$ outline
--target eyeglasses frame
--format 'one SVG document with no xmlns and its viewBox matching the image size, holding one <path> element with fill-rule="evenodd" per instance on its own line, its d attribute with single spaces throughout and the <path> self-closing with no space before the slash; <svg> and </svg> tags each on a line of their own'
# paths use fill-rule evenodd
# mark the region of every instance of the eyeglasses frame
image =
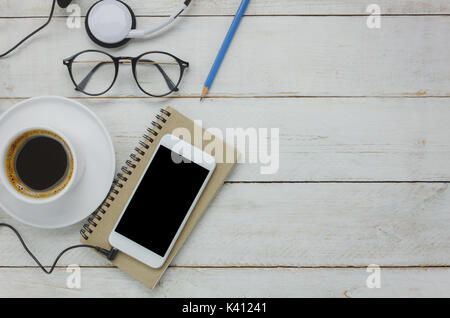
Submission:
<svg viewBox="0 0 450 318">
<path fill-rule="evenodd" d="M 90 49 L 79 52 L 76 54 L 63 60 L 63 64 L 67 66 L 70 76 L 72 81 L 75 86 L 75 90 L 79 91 L 87 95 L 92 96 L 99 96 L 104 94 L 110 90 L 114 85 L 118 76 L 119 68 L 121 61 L 130 61 L 131 63 L 133 76 L 140 90 L 147 95 L 154 97 L 164 97 L 171 94 L 175 91 L 178 91 L 178 87 L 181 82 L 184 72 L 189 66 L 188 62 L 184 61 L 170 53 L 162 51 L 151 51 L 143 53 L 136 57 L 122 56 L 116 57 L 104 51 Z M 160 95 L 156 95 L 149 93 L 143 89 L 139 82 L 137 78 L 136 70 L 137 62 L 144 56 L 152 53 L 165 54 L 175 59 L 180 67 L 180 75 L 178 80 L 174 87 L 170 88 L 170 92 Z M 89 52 L 105 54 L 111 58 L 114 64 L 115 70 L 114 78 L 110 86 L 103 92 L 94 94 L 84 91 L 84 89 L 80 88 L 73 77 L 72 68 L 73 61 L 80 55 L 86 53 L 91 53 Z"/>
</svg>

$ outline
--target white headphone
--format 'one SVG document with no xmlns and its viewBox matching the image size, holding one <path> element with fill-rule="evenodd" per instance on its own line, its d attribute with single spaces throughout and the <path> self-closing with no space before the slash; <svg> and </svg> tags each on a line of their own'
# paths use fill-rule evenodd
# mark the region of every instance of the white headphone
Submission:
<svg viewBox="0 0 450 318">
<path fill-rule="evenodd" d="M 86 30 L 90 38 L 98 45 L 108 48 L 113 48 L 121 46 L 125 44 L 132 38 L 140 38 L 148 36 L 162 29 L 172 23 L 189 5 L 192 0 L 185 0 L 182 6 L 163 23 L 155 27 L 148 29 L 136 29 L 136 18 L 131 8 L 126 4 L 119 0 L 100 0 L 93 5 L 89 10 L 86 17 L 85 24 Z M 59 7 L 65 8 L 73 1 L 71 0 L 58 0 Z"/>
</svg>

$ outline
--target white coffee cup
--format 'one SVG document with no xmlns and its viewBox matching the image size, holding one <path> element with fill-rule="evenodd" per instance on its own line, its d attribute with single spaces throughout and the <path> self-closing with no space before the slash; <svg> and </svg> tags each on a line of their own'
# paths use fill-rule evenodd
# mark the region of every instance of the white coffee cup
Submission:
<svg viewBox="0 0 450 318">
<path fill-rule="evenodd" d="M 1 164 L 0 173 L 0 179 L 8 191 L 19 200 L 31 204 L 46 204 L 57 200 L 63 196 L 75 187 L 81 176 L 83 171 L 81 162 L 78 151 L 73 143 L 69 138 L 59 131 L 50 127 L 30 127 L 14 132 L 0 151 Z M 31 139 L 39 136 L 43 136 L 52 138 L 59 142 L 65 150 L 67 154 L 67 167 L 66 174 L 62 177 L 62 181 L 55 183 L 50 189 L 42 191 L 33 190 L 20 180 L 19 175 L 15 170 L 15 159 L 20 153 L 20 143 L 26 144 Z"/>
</svg>

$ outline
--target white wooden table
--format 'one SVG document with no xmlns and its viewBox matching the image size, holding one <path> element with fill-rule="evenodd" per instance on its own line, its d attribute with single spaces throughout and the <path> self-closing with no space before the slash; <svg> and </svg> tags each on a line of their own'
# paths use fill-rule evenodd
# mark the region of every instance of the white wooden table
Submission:
<svg viewBox="0 0 450 318">
<path fill-rule="evenodd" d="M 0 229 L 0 296 L 140 297 L 203 296 L 276 297 L 323 296 L 343 297 L 374 296 L 450 296 L 450 91 L 450 2 L 446 0 L 377 0 L 383 14 L 380 29 L 368 29 L 366 7 L 374 1 L 348 0 L 253 0 L 211 91 L 212 97 L 200 104 L 198 98 L 202 84 L 240 0 L 219 1 L 195 0 L 187 13 L 167 32 L 148 41 L 135 41 L 113 54 L 135 55 L 150 50 L 166 50 L 190 62 L 191 66 L 177 95 L 163 99 L 148 98 L 139 92 L 126 66 L 112 90 L 103 98 L 89 98 L 74 91 L 62 59 L 84 49 L 95 48 L 83 29 L 67 29 L 67 13 L 58 8 L 50 26 L 8 58 L 0 60 L 0 113 L 5 111 L 21 100 L 38 95 L 58 95 L 77 99 L 94 111 L 104 122 L 113 138 L 119 167 L 159 108 L 170 105 L 210 127 L 259 127 L 280 129 L 280 171 L 273 175 L 260 175 L 258 165 L 242 164 L 237 167 L 157 287 L 152 292 L 90 251 L 79 250 L 65 256 L 55 274 L 45 276 L 26 254 L 13 234 L 5 229 Z M 51 1 L 26 1 L 0 0 L 0 47 L 4 50 L 44 21 Z M 50 265 L 59 251 L 78 242 L 80 225 L 53 231 L 32 228 L 21 224 L 0 211 L 0 221 L 16 225 L 32 249 L 46 265 Z M 141 26 L 156 24 L 180 4 L 178 0 L 130 0 Z M 68 264 L 79 264 L 82 269 L 82 289 L 66 288 Z M 381 288 L 368 289 L 366 284 L 368 264 L 381 265 Z M 84 15 L 91 1 L 79 1 Z"/>
</svg>

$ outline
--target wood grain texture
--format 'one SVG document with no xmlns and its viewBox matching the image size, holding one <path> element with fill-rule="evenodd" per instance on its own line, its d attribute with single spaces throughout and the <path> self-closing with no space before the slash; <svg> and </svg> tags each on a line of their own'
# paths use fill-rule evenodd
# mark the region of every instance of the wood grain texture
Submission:
<svg viewBox="0 0 450 318">
<path fill-rule="evenodd" d="M 117 155 L 117 169 L 123 164 L 160 108 L 171 105 L 191 118 L 202 120 L 204 128 L 217 127 L 225 134 L 226 128 L 278 128 L 280 136 L 279 171 L 274 174 L 261 174 L 261 168 L 267 164 L 245 162 L 238 165 L 229 177 L 228 181 L 381 181 L 450 181 L 450 130 L 448 126 L 450 111 L 448 100 L 440 98 L 414 99 L 379 98 L 325 99 L 264 99 L 209 99 L 200 104 L 197 99 L 176 99 L 168 101 L 155 99 L 83 99 L 79 100 L 95 112 L 105 124 L 112 136 Z M 12 107 L 19 100 L 0 100 L 0 113 Z M 240 149 L 249 159 L 249 149 Z"/>
<path fill-rule="evenodd" d="M 447 184 L 320 184 L 228 184 L 224 186 L 172 264 L 182 266 L 297 266 L 366 266 L 373 263 L 384 266 L 450 266 L 450 216 L 447 211 L 450 204 L 450 194 Z M 13 222 L 2 213 L 0 220 L 14 223 L 44 264 L 51 264 L 58 251 L 77 243 L 79 226 L 53 231 L 35 229 Z M 10 266 L 33 265 L 33 261 L 23 251 L 13 233 L 5 229 L 0 229 L 1 236 L 0 245 L 1 255 L 0 266 Z M 106 261 L 91 251 L 79 250 L 64 257 L 61 264 L 98 265 L 108 265 Z"/>
<path fill-rule="evenodd" d="M 103 269 L 81 268 L 81 289 L 70 289 L 66 287 L 66 280 L 70 274 L 59 268 L 52 276 L 43 275 L 38 269 L 0 269 L 0 285 L 5 287 L 0 289 L 0 297 L 87 297 L 91 298 L 112 297 L 343 297 L 450 297 L 450 268 L 418 269 L 381 269 L 381 289 L 370 289 L 366 287 L 366 280 L 369 275 L 365 269 L 209 269 L 169 268 L 159 285 L 153 291 L 131 279 L 118 269 Z"/>
<path fill-rule="evenodd" d="M 280 128 L 280 170 L 275 175 L 260 175 L 260 165 L 241 164 L 237 167 L 155 290 L 150 291 L 91 251 L 75 250 L 61 259 L 62 266 L 75 263 L 83 266 L 81 291 L 66 288 L 67 273 L 60 267 L 53 276 L 44 275 L 26 254 L 13 234 L 3 227 L 0 231 L 0 297 L 349 297 L 450 296 L 450 215 L 449 174 L 450 61 L 448 40 L 450 5 L 447 0 L 378 0 L 383 15 L 381 30 L 366 28 L 366 7 L 374 1 L 346 0 L 313 0 L 253 1 L 211 91 L 212 98 L 200 104 L 196 98 L 240 0 L 195 0 L 188 11 L 168 32 L 112 52 L 116 55 L 137 55 L 148 50 L 166 50 L 190 62 L 191 66 L 176 98 L 154 99 L 141 94 L 133 81 L 129 67 L 123 67 L 115 86 L 104 99 L 88 99 L 74 91 L 61 60 L 83 49 L 96 48 L 81 29 L 67 29 L 64 10 L 58 8 L 50 26 L 8 58 L 0 60 L 0 115 L 21 98 L 50 94 L 75 97 L 99 115 L 113 137 L 118 165 L 124 161 L 145 127 L 160 107 L 171 105 L 194 119 L 202 119 L 207 127 Z M 44 22 L 51 1 L 20 1 L 0 0 L 0 52 Z M 0 221 L 15 225 L 41 261 L 48 266 L 60 250 L 78 242 L 80 225 L 53 231 L 36 229 L 17 223 L 0 210 Z M 140 26 L 155 25 L 179 6 L 182 0 L 130 0 Z M 365 284 L 368 274 L 364 267 L 372 263 L 390 267 L 382 270 L 382 289 L 368 289 Z M 90 4 L 80 0 L 81 14 L 85 13 Z"/>
<path fill-rule="evenodd" d="M 338 14 L 351 15 L 366 14 L 366 7 L 374 2 L 369 0 L 301 0 L 258 0 L 252 1 L 246 13 L 248 15 L 329 15 Z M 447 0 L 379 0 L 375 2 L 382 8 L 382 14 L 450 14 L 450 6 Z M 50 9 L 50 0 L 44 1 L 22 1 L 0 0 L 0 17 L 40 16 L 47 15 Z M 194 0 L 184 15 L 234 15 L 241 0 Z M 150 6 L 148 0 L 129 0 L 127 2 L 137 15 L 169 15 L 180 6 L 182 0 L 152 0 Z M 81 6 L 81 14 L 85 14 L 92 3 L 84 1 L 73 1 Z M 63 9 L 57 8 L 56 15 L 68 15 Z"/>
<path fill-rule="evenodd" d="M 210 96 L 236 96 L 240 97 L 273 96 L 394 96 L 404 97 L 450 96 L 450 61 L 448 35 L 450 31 L 449 16 L 422 16 L 418 17 L 384 17 L 381 29 L 367 29 L 365 17 L 249 17 L 244 19 L 211 90 Z M 84 96 L 75 91 L 62 60 L 84 49 L 95 47 L 88 38 L 84 30 L 66 28 L 64 18 L 53 21 L 51 28 L 40 34 L 7 59 L 0 60 L 0 97 L 26 97 L 38 95 L 54 94 L 66 96 Z M 169 31 L 150 40 L 135 40 L 131 46 L 111 52 L 116 55 L 136 55 L 151 50 L 166 50 L 192 63 L 184 79 L 178 96 L 199 96 L 202 84 L 210 68 L 225 32 L 228 28 L 231 17 L 199 17 L 195 18 L 183 18 Z M 132 77 L 130 67 L 122 67 L 117 82 L 106 96 L 146 96 L 139 91 Z M 0 23 L 0 30 L 15 30 L 17 36 L 27 33 L 38 23 L 37 19 L 2 19 Z M 162 18 L 139 18 L 140 25 L 151 25 L 161 22 Z M 11 46 L 2 42 L 3 47 Z M 8 36 L 11 45 L 14 41 Z"/>
</svg>

